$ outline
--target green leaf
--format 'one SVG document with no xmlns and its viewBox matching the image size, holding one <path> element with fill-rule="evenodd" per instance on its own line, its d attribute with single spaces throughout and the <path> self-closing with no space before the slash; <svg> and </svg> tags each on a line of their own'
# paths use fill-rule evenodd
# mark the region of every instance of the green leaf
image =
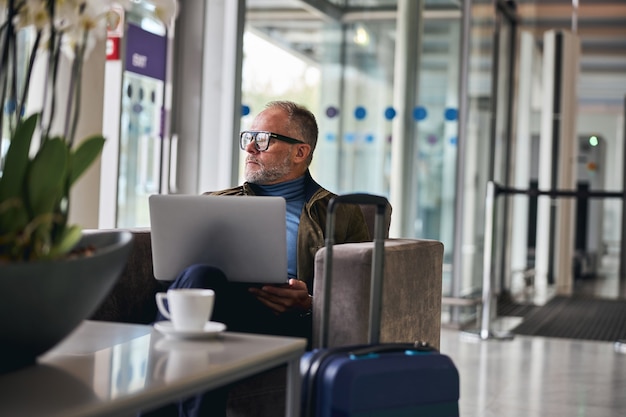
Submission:
<svg viewBox="0 0 626 417">
<path fill-rule="evenodd" d="M 53 212 L 56 205 L 60 202 L 64 195 L 68 168 L 69 151 L 67 143 L 60 138 L 53 138 L 44 142 L 32 162 L 27 179 L 28 204 L 34 216 L 45 213 Z"/>
<path fill-rule="evenodd" d="M 73 225 L 65 228 L 63 232 L 56 243 L 55 241 L 48 254 L 48 257 L 53 258 L 63 255 L 67 253 L 73 249 L 79 241 L 82 236 L 82 228 L 77 225 Z"/>
<path fill-rule="evenodd" d="M 69 185 L 71 186 L 91 165 L 100 154 L 104 146 L 105 138 L 99 134 L 88 138 L 81 142 L 76 150 L 71 154 L 69 164 Z"/>
<path fill-rule="evenodd" d="M 11 197 L 0 202 L 0 235 L 9 234 L 9 233 L 13 235 L 24 228 L 29 221 L 28 215 L 24 205 L 23 200 L 19 197 Z"/>
<path fill-rule="evenodd" d="M 15 197 L 21 194 L 23 184 L 29 161 L 29 152 L 34 131 L 37 123 L 38 115 L 33 115 L 19 124 L 18 125 L 14 135 L 11 139 L 5 158 L 5 163 L 0 181 L 0 201 L 4 201 L 9 198 Z"/>
</svg>

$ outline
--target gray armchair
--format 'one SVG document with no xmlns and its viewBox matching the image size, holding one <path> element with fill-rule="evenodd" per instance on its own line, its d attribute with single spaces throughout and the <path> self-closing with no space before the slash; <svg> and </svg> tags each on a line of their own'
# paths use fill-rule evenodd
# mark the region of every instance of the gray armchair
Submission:
<svg viewBox="0 0 626 417">
<path fill-rule="evenodd" d="M 387 239 L 385 243 L 385 261 L 381 334 L 381 342 L 422 340 L 438 348 L 440 331 L 443 245 L 437 241 L 409 239 Z M 367 339 L 370 271 L 373 243 L 356 243 L 336 246 L 334 250 L 334 268 L 331 311 L 330 345 L 365 343 Z M 149 229 L 132 229 L 134 243 L 126 268 L 112 291 L 92 317 L 95 321 L 100 320 L 147 324 L 153 321 L 156 314 L 154 294 L 165 289 L 163 284 L 154 279 L 152 268 L 151 237 Z M 245 416 L 269 416 L 284 415 L 285 383 L 285 368 L 281 367 L 233 385 L 229 398 L 228 417 Z M 315 264 L 314 295 L 322 292 L 322 280 L 316 278 L 322 276 L 325 250 L 321 249 L 316 256 Z M 313 320 L 315 329 L 319 321 L 320 297 L 314 297 Z M 373 231 L 373 210 L 369 207 L 362 208 Z M 390 209 L 387 214 L 387 228 L 390 217 Z"/>
<path fill-rule="evenodd" d="M 439 349 L 440 338 L 442 285 L 442 268 L 443 246 L 441 242 L 429 240 L 403 239 L 385 239 L 385 252 L 380 342 L 398 342 L 423 341 Z M 329 342 L 330 346 L 335 346 L 367 343 L 370 294 L 370 282 L 373 242 L 336 245 L 333 251 L 333 275 L 331 295 Z M 316 254 L 315 277 L 321 277 L 324 271 L 325 247 Z M 323 294 L 323 279 L 314 279 L 314 294 Z M 320 320 L 319 315 L 314 314 L 314 346 L 319 332 Z M 314 297 L 313 312 L 322 310 L 322 301 L 320 297 Z"/>
<path fill-rule="evenodd" d="M 388 342 L 424 341 L 438 349 L 440 340 L 442 281 L 443 245 L 440 241 L 417 239 L 388 239 L 392 209 L 388 204 L 384 225 L 386 233 L 380 341 Z M 331 295 L 329 346 L 335 346 L 367 343 L 372 258 L 374 246 L 372 242 L 335 245 L 333 252 L 333 277 Z M 316 255 L 313 294 L 324 294 L 323 278 L 326 249 L 322 248 Z M 371 235 L 374 236 L 376 207 L 372 205 L 362 205 L 362 209 Z M 314 347 L 319 336 L 321 316 L 314 313 L 313 322 Z M 321 311 L 323 300 L 319 297 L 314 297 L 313 311 Z"/>
</svg>

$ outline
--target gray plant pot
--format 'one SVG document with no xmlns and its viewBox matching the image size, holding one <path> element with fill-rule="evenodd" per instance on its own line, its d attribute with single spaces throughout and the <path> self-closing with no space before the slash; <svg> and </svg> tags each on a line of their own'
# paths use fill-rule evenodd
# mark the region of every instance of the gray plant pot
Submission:
<svg viewBox="0 0 626 417">
<path fill-rule="evenodd" d="M 94 255 L 74 259 L 0 265 L 0 373 L 12 371 L 35 363 L 37 357 L 54 347 L 70 333 L 85 319 L 92 315 L 113 287 L 125 266 L 132 243 L 132 235 L 129 231 L 113 230 L 84 232 L 80 245 L 89 245 L 96 248 Z"/>
</svg>

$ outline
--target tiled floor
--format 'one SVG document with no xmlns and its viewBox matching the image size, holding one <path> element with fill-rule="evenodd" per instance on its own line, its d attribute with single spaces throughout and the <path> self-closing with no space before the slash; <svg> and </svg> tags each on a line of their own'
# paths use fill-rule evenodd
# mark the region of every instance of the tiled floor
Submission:
<svg viewBox="0 0 626 417">
<path fill-rule="evenodd" d="M 626 354 L 615 351 L 615 343 L 525 336 L 516 336 L 511 340 L 481 339 L 468 337 L 468 333 L 444 327 L 441 334 L 441 352 L 451 357 L 459 370 L 461 383 L 460 417 L 611 417 L 626 416 Z M 577 288 L 576 292 L 611 298 L 624 298 L 624 286 L 614 276 L 606 276 Z M 504 330 L 513 328 L 522 319 L 502 318 L 493 323 L 492 329 Z"/>
<path fill-rule="evenodd" d="M 458 330 L 442 329 L 440 351 L 451 357 L 459 371 L 461 384 L 460 413 L 461 417 L 611 417 L 626 416 L 626 354 L 615 352 L 613 343 L 537 337 L 516 336 L 510 341 L 490 340 L 471 340 Z"/>
</svg>

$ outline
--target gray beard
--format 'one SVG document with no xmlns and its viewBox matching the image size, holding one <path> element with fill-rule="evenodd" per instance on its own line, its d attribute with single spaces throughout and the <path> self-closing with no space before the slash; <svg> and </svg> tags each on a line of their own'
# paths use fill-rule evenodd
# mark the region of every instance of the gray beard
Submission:
<svg viewBox="0 0 626 417">
<path fill-rule="evenodd" d="M 253 171 L 251 171 L 246 168 L 245 173 L 245 180 L 248 182 L 253 184 L 264 185 L 274 182 L 285 176 L 290 172 L 291 152 L 290 152 L 281 163 L 268 169 L 265 165 L 259 165 L 260 169 Z"/>
</svg>

